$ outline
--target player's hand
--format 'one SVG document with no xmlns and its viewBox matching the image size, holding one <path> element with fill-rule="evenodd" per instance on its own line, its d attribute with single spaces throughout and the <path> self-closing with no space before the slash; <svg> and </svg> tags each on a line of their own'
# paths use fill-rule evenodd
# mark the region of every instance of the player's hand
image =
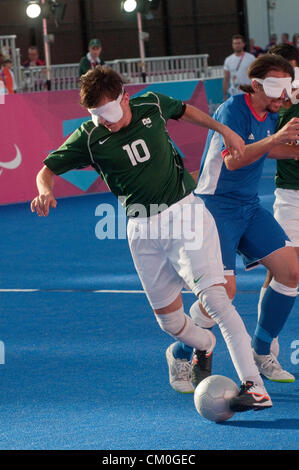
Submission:
<svg viewBox="0 0 299 470">
<path fill-rule="evenodd" d="M 229 128 L 228 128 L 224 131 L 223 136 L 224 143 L 226 148 L 234 159 L 240 159 L 244 155 L 245 149 L 245 143 L 243 139 L 235 132 Z"/>
<path fill-rule="evenodd" d="M 55 198 L 54 197 L 53 193 L 48 193 L 46 194 L 41 194 L 33 199 L 31 203 L 31 211 L 34 212 L 36 211 L 39 216 L 48 216 L 50 207 L 55 208 L 56 208 L 57 204 L 57 202 Z"/>
<path fill-rule="evenodd" d="M 293 118 L 273 136 L 277 144 L 285 144 L 290 142 L 294 142 L 298 140 L 299 140 L 299 118 Z"/>
</svg>

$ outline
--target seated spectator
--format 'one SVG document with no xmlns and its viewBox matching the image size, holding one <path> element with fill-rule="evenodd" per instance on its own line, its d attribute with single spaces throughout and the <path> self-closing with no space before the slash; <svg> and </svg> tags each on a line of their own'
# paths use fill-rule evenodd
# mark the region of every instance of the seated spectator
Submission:
<svg viewBox="0 0 299 470">
<path fill-rule="evenodd" d="M 255 41 L 254 39 L 250 39 L 249 44 L 250 49 L 249 52 L 256 57 L 266 52 L 259 46 L 255 45 Z"/>
<path fill-rule="evenodd" d="M 98 65 L 104 65 L 104 60 L 100 57 L 102 50 L 102 45 L 100 40 L 98 39 L 92 39 L 89 43 L 88 51 L 87 55 L 81 58 L 79 66 L 79 76 L 80 76 L 84 74 L 89 70 L 96 67 Z"/>
<path fill-rule="evenodd" d="M 29 67 L 44 66 L 45 64 L 39 57 L 39 51 L 37 47 L 38 46 L 30 46 L 28 50 L 28 58 L 23 64 L 24 67 Z"/>
</svg>

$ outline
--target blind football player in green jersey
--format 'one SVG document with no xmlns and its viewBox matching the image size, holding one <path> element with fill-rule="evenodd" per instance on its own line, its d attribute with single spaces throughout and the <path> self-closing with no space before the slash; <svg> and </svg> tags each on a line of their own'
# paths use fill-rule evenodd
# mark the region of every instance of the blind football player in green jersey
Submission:
<svg viewBox="0 0 299 470">
<path fill-rule="evenodd" d="M 226 294 L 218 234 L 214 220 L 199 197 L 193 195 L 195 182 L 184 167 L 182 159 L 169 137 L 166 126 L 168 119 L 179 119 L 216 130 L 236 158 L 241 158 L 244 150 L 244 141 L 228 127 L 216 121 L 198 109 L 181 101 L 153 92 L 131 99 L 123 87 L 122 79 L 115 71 L 104 66 L 100 66 L 82 76 L 80 80 L 81 105 L 89 110 L 93 120 L 85 122 L 55 151 L 45 159 L 44 166 L 37 175 L 38 196 L 31 202 L 31 210 L 42 216 L 48 215 L 50 207 L 57 207 L 53 192 L 54 176 L 76 168 L 83 168 L 91 165 L 102 177 L 113 193 L 124 201 L 128 218 L 128 240 L 134 264 L 158 323 L 162 330 L 190 347 L 204 351 L 207 359 L 215 346 L 215 338 L 213 333 L 196 325 L 184 311 L 181 293 L 183 286 L 187 285 L 201 301 L 210 315 L 219 325 L 241 382 L 249 384 L 246 388 L 242 384 L 240 392 L 233 404 L 235 411 L 245 411 L 249 409 L 261 409 L 272 406 L 271 400 L 266 391 L 254 361 L 249 338 L 243 322 Z M 193 392 L 190 374 L 192 365 L 187 360 L 176 358 L 174 349 L 171 344 L 166 353 L 171 385 L 175 390 L 187 393 Z M 190 243 L 190 227 L 195 241 Z"/>
<path fill-rule="evenodd" d="M 299 159 L 287 159 L 285 160 L 277 160 L 277 166 L 275 178 L 275 184 L 276 188 L 275 193 L 274 212 L 274 216 L 283 228 L 293 244 L 299 257 Z M 292 98 L 285 101 L 279 112 L 279 117 L 277 130 L 281 129 L 283 126 L 293 118 L 299 118 L 299 52 L 297 48 L 290 44 L 279 44 L 270 49 L 269 53 L 281 56 L 287 60 L 294 67 L 295 73 L 295 80 L 293 83 L 293 88 Z M 268 270 L 265 282 L 260 292 L 258 315 L 260 315 L 260 309 L 263 298 L 267 288 L 272 279 L 272 275 Z M 271 351 L 274 356 L 278 358 L 279 350 L 279 344 L 277 336 L 271 343 Z"/>
</svg>

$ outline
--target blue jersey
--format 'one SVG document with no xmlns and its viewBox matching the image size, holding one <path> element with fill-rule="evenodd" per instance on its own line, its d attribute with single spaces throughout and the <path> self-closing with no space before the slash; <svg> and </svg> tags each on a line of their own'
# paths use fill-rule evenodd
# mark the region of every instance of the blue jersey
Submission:
<svg viewBox="0 0 299 470">
<path fill-rule="evenodd" d="M 198 184 L 194 193 L 208 197 L 210 195 L 228 198 L 232 201 L 244 203 L 252 202 L 258 199 L 258 186 L 262 173 L 264 160 L 268 154 L 266 154 L 251 164 L 234 171 L 228 171 L 224 163 L 224 159 L 226 152 L 222 136 L 218 133 L 210 130 L 208 134 L 207 140 L 201 162 L 201 169 Z M 274 133 L 277 125 L 278 117 L 278 113 L 267 113 L 263 119 L 258 116 L 251 104 L 250 94 L 234 96 L 221 105 L 216 111 L 213 117 L 218 121 L 228 126 L 244 139 L 246 145 L 259 141 Z"/>
</svg>

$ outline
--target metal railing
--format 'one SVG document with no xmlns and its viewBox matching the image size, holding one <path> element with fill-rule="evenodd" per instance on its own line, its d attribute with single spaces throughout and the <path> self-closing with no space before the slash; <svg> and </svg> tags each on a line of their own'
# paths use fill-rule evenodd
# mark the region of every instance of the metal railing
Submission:
<svg viewBox="0 0 299 470">
<path fill-rule="evenodd" d="M 213 78 L 223 76 L 223 66 L 213 67 L 208 65 L 208 54 L 199 54 L 198 55 L 172 56 L 145 58 L 142 64 L 140 58 L 126 59 L 120 59 L 106 62 L 106 64 L 122 75 L 126 83 L 136 84 L 194 79 Z M 20 63 L 20 50 L 16 48 L 16 35 L 0 36 L 0 51 L 11 58 L 18 92 L 37 92 L 49 90 L 69 90 L 78 88 L 79 76 L 79 63 L 72 64 L 50 65 L 50 80 L 49 82 L 46 66 L 32 67 L 22 67 Z"/>
<path fill-rule="evenodd" d="M 139 59 L 114 60 L 108 64 L 130 82 L 136 83 L 177 80 L 197 78 L 201 78 L 207 75 L 208 69 L 208 54 L 202 54 L 200 55 L 173 56 L 145 58 L 144 63 L 144 68 L 145 74 L 142 73 L 142 65 Z"/>
<path fill-rule="evenodd" d="M 145 74 L 143 74 L 140 59 L 129 59 L 109 61 L 105 64 L 111 67 L 124 77 L 125 81 L 133 84 L 169 81 L 215 77 L 220 77 L 223 72 L 222 66 L 212 67 L 208 66 L 208 54 L 200 55 L 176 56 L 148 58 L 145 59 Z M 78 88 L 79 72 L 79 64 L 51 65 L 51 90 L 68 90 Z M 23 92 L 34 92 L 47 90 L 46 66 L 41 67 L 33 67 L 27 68 L 21 67 L 20 71 L 21 77 L 21 88 Z"/>
<path fill-rule="evenodd" d="M 78 72 L 79 68 L 79 64 L 64 64 L 60 65 L 52 65 L 50 68 L 50 78 L 51 76 L 50 85 L 51 83 L 50 90 L 69 90 L 78 88 L 78 83 L 79 77 Z M 47 70 L 46 66 L 40 66 L 38 67 L 21 67 L 21 72 L 22 92 L 33 92 L 48 91 Z"/>
</svg>

